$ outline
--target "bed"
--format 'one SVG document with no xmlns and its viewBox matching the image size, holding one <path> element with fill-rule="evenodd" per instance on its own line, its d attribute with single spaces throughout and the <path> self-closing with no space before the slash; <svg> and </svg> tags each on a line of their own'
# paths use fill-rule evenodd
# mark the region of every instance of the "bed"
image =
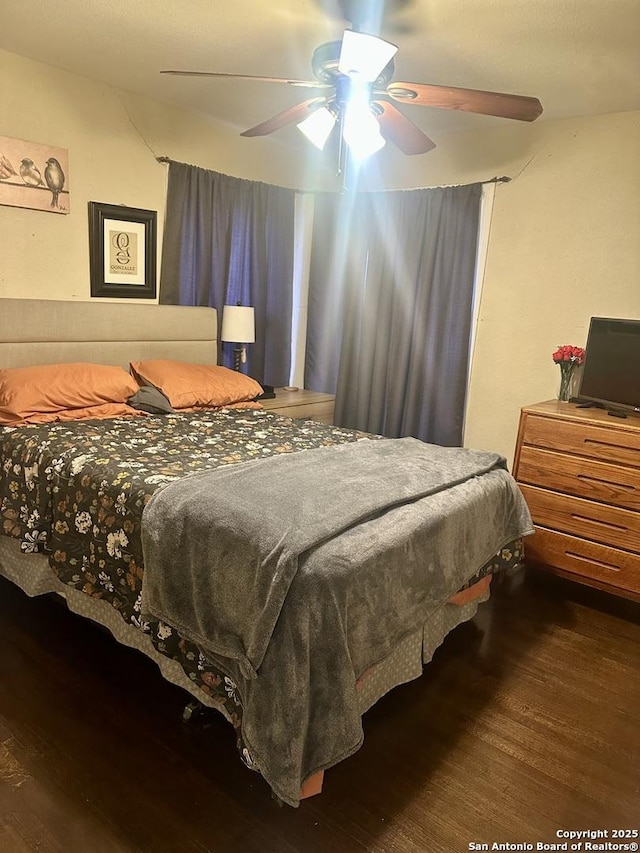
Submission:
<svg viewBox="0 0 640 853">
<path fill-rule="evenodd" d="M 435 448 L 410 440 L 389 440 L 310 421 L 295 421 L 262 409 L 245 387 L 243 400 L 228 396 L 166 411 L 108 415 L 0 427 L 2 476 L 0 482 L 0 572 L 31 596 L 54 592 L 65 599 L 69 609 L 106 626 L 119 642 L 132 646 L 155 661 L 164 677 L 188 691 L 190 708 L 204 706 L 218 709 L 234 726 L 242 761 L 262 774 L 277 798 L 292 806 L 321 789 L 323 773 L 362 745 L 362 714 L 392 687 L 417 677 L 449 631 L 473 616 L 488 595 L 492 575 L 519 566 L 523 556 L 522 538 L 532 532 L 531 520 L 519 490 L 496 455 Z M 131 365 L 217 365 L 216 312 L 210 308 L 4 299 L 0 301 L 0 373 L 35 365 L 100 364 L 129 370 Z M 425 484 L 425 473 L 446 468 L 450 482 Z M 190 383 L 188 372 L 168 392 L 174 403 Z M 138 383 L 158 378 L 136 374 Z"/>
</svg>

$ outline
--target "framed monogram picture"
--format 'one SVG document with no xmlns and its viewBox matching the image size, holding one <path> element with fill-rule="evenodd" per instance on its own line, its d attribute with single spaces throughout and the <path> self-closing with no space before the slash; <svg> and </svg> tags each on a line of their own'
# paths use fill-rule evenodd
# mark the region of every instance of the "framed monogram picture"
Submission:
<svg viewBox="0 0 640 853">
<path fill-rule="evenodd" d="M 106 297 L 155 299 L 157 290 L 156 279 L 156 243 L 157 215 L 155 211 L 89 201 L 89 236 L 91 297 Z"/>
</svg>

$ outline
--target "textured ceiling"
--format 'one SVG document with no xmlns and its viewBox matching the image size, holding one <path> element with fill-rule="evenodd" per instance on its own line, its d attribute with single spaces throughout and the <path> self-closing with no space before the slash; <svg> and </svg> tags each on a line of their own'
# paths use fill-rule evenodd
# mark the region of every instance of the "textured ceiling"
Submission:
<svg viewBox="0 0 640 853">
<path fill-rule="evenodd" d="M 188 69 L 311 79 L 310 57 L 317 44 L 340 37 L 347 24 L 335 0 L 151 0 L 3 0 L 0 10 L 0 48 L 149 97 L 194 109 L 243 130 L 307 97 L 307 91 L 269 83 L 162 76 L 160 69 Z M 379 34 L 398 45 L 395 79 L 474 88 L 537 96 L 544 106 L 542 120 L 640 109 L 640 0 L 387 0 Z M 494 127 L 508 120 L 407 105 L 401 110 L 429 134 Z M 376 0 L 351 0 L 352 5 L 374 9 Z"/>
</svg>

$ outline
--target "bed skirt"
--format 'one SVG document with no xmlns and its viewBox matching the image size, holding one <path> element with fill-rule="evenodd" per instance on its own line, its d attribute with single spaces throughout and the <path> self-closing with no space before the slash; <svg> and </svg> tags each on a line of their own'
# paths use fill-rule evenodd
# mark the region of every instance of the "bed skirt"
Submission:
<svg viewBox="0 0 640 853">
<path fill-rule="evenodd" d="M 123 620 L 119 612 L 107 602 L 85 594 L 61 582 L 51 570 L 46 556 L 38 554 L 25 554 L 20 551 L 20 541 L 0 535 L 0 574 L 18 586 L 30 597 L 51 593 L 56 593 L 65 599 L 70 610 L 107 628 L 118 642 L 140 651 L 156 663 L 165 679 L 181 687 L 203 705 L 215 708 L 229 719 L 226 709 L 190 679 L 177 661 L 162 654 L 156 649 L 148 635 Z M 480 602 L 489 599 L 488 589 L 485 594 L 465 604 L 444 604 L 433 612 L 423 627 L 405 638 L 388 657 L 371 669 L 361 681 L 359 692 L 362 714 L 392 688 L 421 676 L 423 664 L 429 662 L 450 631 L 458 625 L 474 617 Z"/>
</svg>

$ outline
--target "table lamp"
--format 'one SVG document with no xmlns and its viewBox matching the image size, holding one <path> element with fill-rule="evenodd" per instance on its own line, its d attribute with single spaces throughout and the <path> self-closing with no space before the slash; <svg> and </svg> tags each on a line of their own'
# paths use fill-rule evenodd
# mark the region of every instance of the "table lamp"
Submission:
<svg viewBox="0 0 640 853">
<path fill-rule="evenodd" d="M 255 342 L 255 313 L 253 307 L 243 306 L 239 305 L 223 305 L 223 312 L 221 338 L 222 342 L 231 342 L 235 344 L 234 351 L 234 370 L 240 371 L 241 365 L 246 362 L 246 344 Z"/>
</svg>

